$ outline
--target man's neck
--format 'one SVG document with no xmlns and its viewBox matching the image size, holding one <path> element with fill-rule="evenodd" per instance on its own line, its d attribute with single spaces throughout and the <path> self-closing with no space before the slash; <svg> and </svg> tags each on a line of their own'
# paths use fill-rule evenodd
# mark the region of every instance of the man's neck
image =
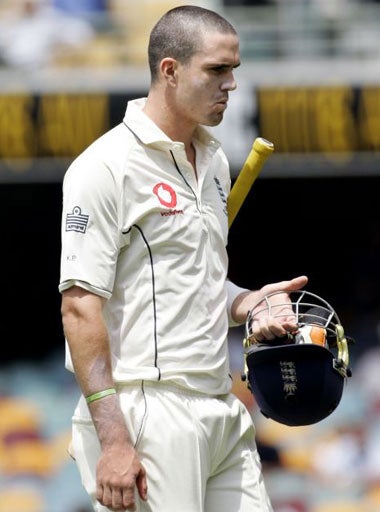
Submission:
<svg viewBox="0 0 380 512">
<path fill-rule="evenodd" d="M 143 110 L 146 115 L 173 141 L 184 142 L 186 153 L 190 161 L 190 157 L 196 153 L 192 146 L 192 142 L 194 134 L 197 128 L 197 125 L 187 123 L 176 114 L 175 109 L 166 103 L 162 94 L 156 94 L 151 91 L 150 92 Z"/>
</svg>

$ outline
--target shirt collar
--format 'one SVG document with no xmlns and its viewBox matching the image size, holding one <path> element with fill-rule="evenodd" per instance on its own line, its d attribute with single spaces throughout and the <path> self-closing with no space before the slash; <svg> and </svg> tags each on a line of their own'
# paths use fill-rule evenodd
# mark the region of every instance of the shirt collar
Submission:
<svg viewBox="0 0 380 512">
<path fill-rule="evenodd" d="M 128 101 L 128 103 L 123 122 L 144 144 L 149 145 L 155 144 L 166 145 L 171 149 L 174 145 L 183 144 L 169 138 L 143 111 L 146 100 L 146 97 Z M 206 128 L 201 125 L 197 127 L 194 138 L 206 146 L 212 147 L 216 150 L 220 146 L 220 142 L 214 137 L 210 133 Z"/>
</svg>

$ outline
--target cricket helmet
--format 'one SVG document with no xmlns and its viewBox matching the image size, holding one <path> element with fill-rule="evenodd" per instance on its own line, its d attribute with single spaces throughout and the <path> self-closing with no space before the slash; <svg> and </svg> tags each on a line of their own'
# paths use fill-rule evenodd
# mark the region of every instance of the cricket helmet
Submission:
<svg viewBox="0 0 380 512">
<path fill-rule="evenodd" d="M 328 302 L 312 293 L 303 290 L 287 294 L 298 325 L 297 331 L 284 337 L 259 343 L 255 338 L 252 329 L 259 316 L 267 315 L 278 318 L 283 314 L 284 302 L 271 304 L 271 297 L 285 292 L 277 292 L 266 296 L 249 311 L 245 326 L 244 350 L 245 370 L 242 377 L 247 383 L 254 396 L 256 402 L 263 415 L 285 425 L 294 426 L 314 424 L 329 416 L 339 405 L 346 380 L 350 376 L 348 342 L 337 314 Z"/>
</svg>

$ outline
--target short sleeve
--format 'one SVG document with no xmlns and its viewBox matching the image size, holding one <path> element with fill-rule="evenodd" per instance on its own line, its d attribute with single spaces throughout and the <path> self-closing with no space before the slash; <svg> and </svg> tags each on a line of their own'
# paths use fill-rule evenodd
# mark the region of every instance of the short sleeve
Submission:
<svg viewBox="0 0 380 512">
<path fill-rule="evenodd" d="M 100 294 L 107 297 L 111 296 L 114 282 L 119 245 L 119 232 L 117 187 L 113 175 L 104 162 L 99 159 L 85 153 L 74 161 L 64 177 L 61 236 L 62 243 L 61 256 L 61 268 L 59 290 L 63 291 L 71 281 L 79 281 L 87 284 L 94 289 L 98 289 Z"/>
</svg>

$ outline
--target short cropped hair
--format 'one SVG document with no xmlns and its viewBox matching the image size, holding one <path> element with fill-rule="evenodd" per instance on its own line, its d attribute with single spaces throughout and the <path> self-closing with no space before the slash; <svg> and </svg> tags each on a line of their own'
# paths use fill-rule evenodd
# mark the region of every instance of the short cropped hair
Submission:
<svg viewBox="0 0 380 512">
<path fill-rule="evenodd" d="M 170 57 L 175 59 L 184 64 L 189 61 L 194 54 L 201 48 L 202 40 L 202 31 L 211 30 L 236 35 L 236 30 L 227 20 L 217 13 L 211 10 L 197 6 L 189 5 L 184 5 L 172 9 L 162 16 L 152 29 L 150 36 L 148 48 L 148 57 L 152 83 L 156 81 L 158 77 L 159 64 L 163 58 Z"/>
</svg>

